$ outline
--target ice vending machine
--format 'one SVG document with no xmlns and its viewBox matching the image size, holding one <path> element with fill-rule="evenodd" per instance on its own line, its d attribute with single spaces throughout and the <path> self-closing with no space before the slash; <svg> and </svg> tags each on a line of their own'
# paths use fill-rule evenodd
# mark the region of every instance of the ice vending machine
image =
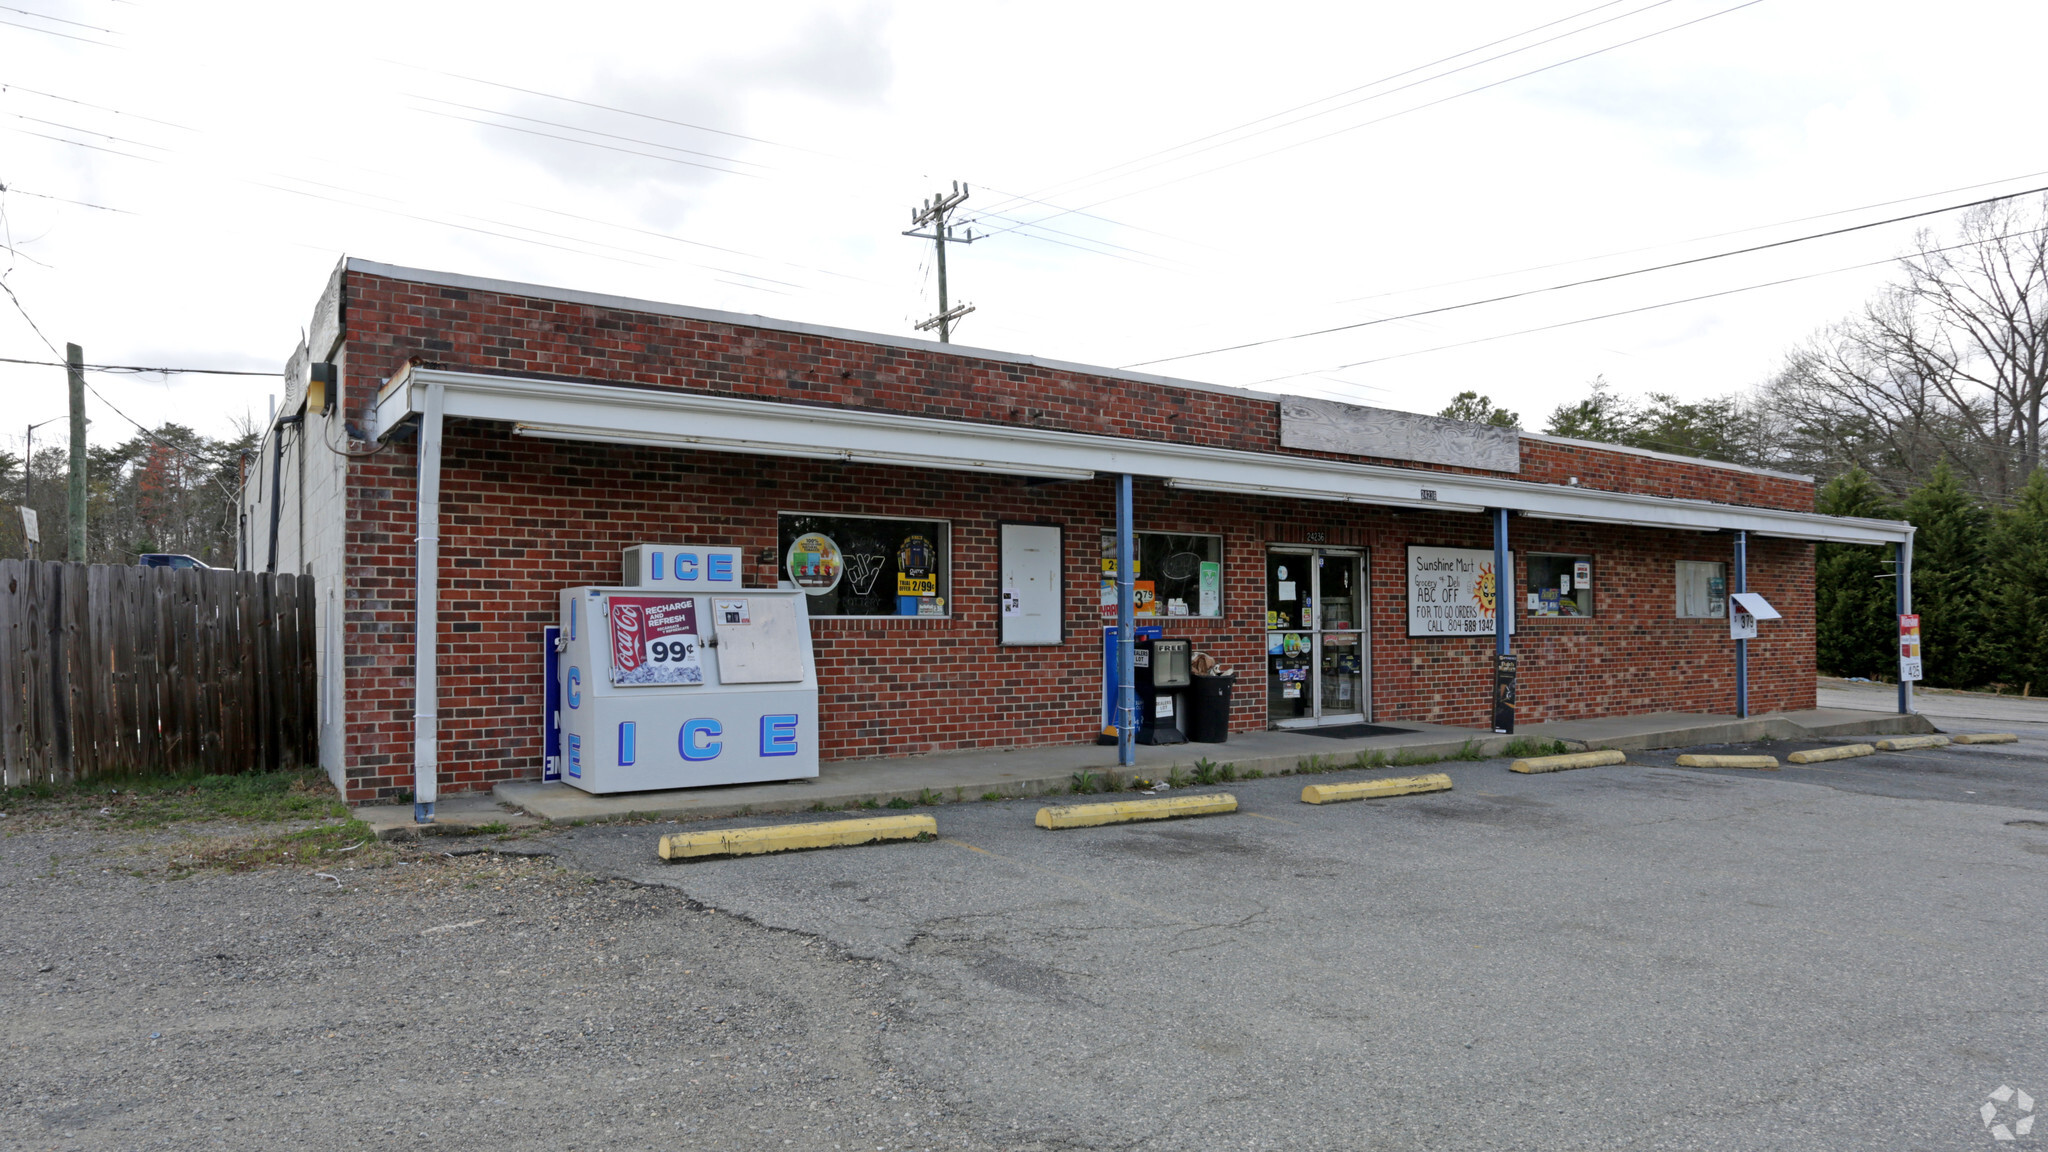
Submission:
<svg viewBox="0 0 2048 1152">
<path fill-rule="evenodd" d="M 633 587 L 573 587 L 560 594 L 561 780 L 591 793 L 629 792 L 817 777 L 817 683 L 804 591 L 729 587 L 698 592 L 649 583 Z"/>
</svg>

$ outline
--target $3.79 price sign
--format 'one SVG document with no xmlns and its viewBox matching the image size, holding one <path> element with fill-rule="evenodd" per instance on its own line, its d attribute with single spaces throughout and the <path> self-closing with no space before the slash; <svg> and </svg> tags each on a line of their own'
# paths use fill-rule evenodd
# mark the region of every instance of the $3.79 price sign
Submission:
<svg viewBox="0 0 2048 1152">
<path fill-rule="evenodd" d="M 700 657 L 695 596 L 614 595 L 609 598 L 611 645 L 611 681 L 617 685 L 675 685 L 704 683 Z"/>
</svg>

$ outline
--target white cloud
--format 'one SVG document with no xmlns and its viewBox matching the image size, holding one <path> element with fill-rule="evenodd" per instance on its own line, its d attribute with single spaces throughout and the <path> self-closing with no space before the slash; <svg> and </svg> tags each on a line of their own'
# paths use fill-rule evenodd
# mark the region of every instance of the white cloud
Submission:
<svg viewBox="0 0 2048 1152">
<path fill-rule="evenodd" d="M 37 0 L 40 11 L 117 28 L 111 50 L 0 27 L 0 181 L 12 188 L 127 209 L 128 216 L 10 193 L 4 204 L 20 252 L 8 280 L 54 341 L 77 340 L 96 361 L 240 367 L 281 363 L 339 254 L 905 334 L 932 306 L 928 248 L 899 236 L 912 204 L 957 178 L 977 186 L 969 207 L 993 230 L 1045 212 L 1007 196 L 1052 188 L 1051 201 L 1094 208 L 952 252 L 953 297 L 977 303 L 960 341 L 1115 365 L 1471 299 L 1798 232 L 1798 226 L 1679 246 L 1670 242 L 2043 169 L 2021 134 L 2043 14 L 2009 5 L 1861 5 L 1853 14 L 1772 2 L 1416 112 L 1405 109 L 1727 5 L 1678 0 L 1603 30 L 1175 161 L 1129 161 L 1575 11 L 1491 1 L 1450 9 L 1340 5 L 944 5 L 932 2 L 747 5 L 621 3 L 575 9 L 513 0 L 480 17 L 475 6 L 381 0 L 335 9 L 199 1 L 176 8 Z M 1430 411 L 1467 387 L 1538 416 L 1603 372 L 1625 386 L 1699 396 L 1746 385 L 1771 370 L 1788 343 L 1854 309 L 1883 273 L 1870 270 L 1425 355 L 1414 351 L 1881 258 L 1910 238 L 1905 226 L 1632 280 L 1164 366 L 1160 371 L 1231 383 L 1379 360 L 1285 385 Z M 132 416 L 223 432 L 275 387 L 260 380 L 108 378 L 95 383 Z M 63 411 L 61 371 L 4 367 L 0 433 Z M 0 303 L 0 357 L 44 354 L 21 318 Z M 452 120 L 449 113 L 567 135 L 654 154 L 662 160 Z M 646 113 L 635 117 L 451 78 L 448 72 Z M 121 422 L 95 407 L 95 438 L 118 438 Z M 1330 138 L 1252 159 L 1256 153 L 1347 127 Z M 1518 272 L 1644 246 L 1654 251 Z M 119 111 L 31 96 L 24 87 Z M 724 176 L 675 159 L 757 174 Z"/>
</svg>

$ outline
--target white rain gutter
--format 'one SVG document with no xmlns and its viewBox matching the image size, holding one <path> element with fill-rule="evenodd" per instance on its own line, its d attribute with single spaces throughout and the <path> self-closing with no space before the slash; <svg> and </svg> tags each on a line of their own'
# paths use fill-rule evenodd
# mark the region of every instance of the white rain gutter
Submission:
<svg viewBox="0 0 2048 1152">
<path fill-rule="evenodd" d="M 418 435 L 415 625 L 414 788 L 414 816 L 416 824 L 433 824 L 438 790 L 437 658 L 438 626 L 438 532 L 445 394 L 443 382 L 430 379 L 426 384 Z"/>
<path fill-rule="evenodd" d="M 1670 530 L 1735 531 L 1799 540 L 1862 544 L 1896 544 L 1911 526 L 1896 522 L 1551 484 L 1480 474 L 1440 472 L 1306 456 L 929 417 L 868 409 L 839 408 L 606 383 L 413 368 L 390 380 L 380 392 L 372 418 L 377 439 L 424 411 L 428 390 L 445 385 L 445 410 L 452 417 L 505 423 L 521 436 L 831 458 L 1062 479 L 1105 473 L 1158 477 L 1170 487 L 1239 495 L 1253 493 L 1447 511 L 1505 507 L 1525 516 Z"/>
</svg>

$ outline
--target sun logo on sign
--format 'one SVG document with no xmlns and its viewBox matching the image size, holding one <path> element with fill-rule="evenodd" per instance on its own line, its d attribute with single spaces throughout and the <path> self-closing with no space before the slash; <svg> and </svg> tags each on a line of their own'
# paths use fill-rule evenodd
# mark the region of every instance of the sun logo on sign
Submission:
<svg viewBox="0 0 2048 1152">
<path fill-rule="evenodd" d="M 1495 610 L 1496 598 L 1496 580 L 1494 568 L 1489 562 L 1481 566 L 1475 594 L 1476 600 L 1485 612 L 1491 613 Z"/>
</svg>

